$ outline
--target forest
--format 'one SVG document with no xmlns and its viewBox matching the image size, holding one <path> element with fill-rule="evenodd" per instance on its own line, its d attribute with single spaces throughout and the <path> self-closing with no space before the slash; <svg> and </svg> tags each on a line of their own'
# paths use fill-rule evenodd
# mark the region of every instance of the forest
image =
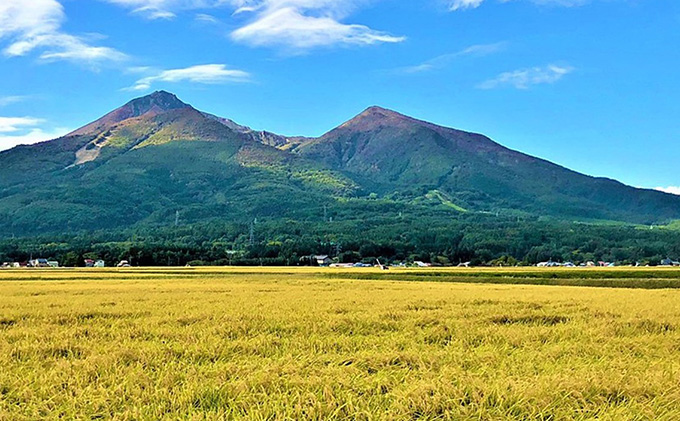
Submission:
<svg viewBox="0 0 680 421">
<path fill-rule="evenodd" d="M 604 261 L 622 265 L 657 265 L 665 258 L 677 259 L 680 255 L 680 231 L 673 226 L 648 226 L 601 222 L 570 222 L 543 217 L 467 213 L 455 214 L 443 211 L 431 210 L 405 215 L 398 209 L 383 208 L 382 216 L 363 219 L 361 214 L 343 215 L 328 209 L 315 221 L 274 218 L 253 218 L 250 222 L 217 220 L 173 226 L 135 226 L 122 230 L 81 231 L 68 234 L 47 234 L 39 236 L 0 239 L 0 262 L 21 262 L 40 257 L 58 261 L 61 266 L 71 267 L 84 266 L 84 259 L 103 260 L 110 266 L 127 259 L 132 266 L 198 266 L 202 265 L 283 266 L 314 265 L 313 255 L 327 255 L 339 263 L 375 263 L 376 258 L 388 264 L 410 264 L 417 260 L 438 266 L 449 266 L 467 262 L 474 266 L 502 266 L 533 265 L 547 260 L 578 263 Z"/>
</svg>

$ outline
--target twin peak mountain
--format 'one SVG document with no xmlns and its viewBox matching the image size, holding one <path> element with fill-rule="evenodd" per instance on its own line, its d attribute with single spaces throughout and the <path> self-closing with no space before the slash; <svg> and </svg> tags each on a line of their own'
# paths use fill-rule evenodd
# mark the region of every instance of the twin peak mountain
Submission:
<svg viewBox="0 0 680 421">
<path fill-rule="evenodd" d="M 190 223 L 216 219 L 246 220 L 251 217 L 304 219 L 308 209 L 346 203 L 391 203 L 402 209 L 418 212 L 436 209 L 452 215 L 475 212 L 550 217 L 569 220 L 610 220 L 640 223 L 659 223 L 680 218 L 680 197 L 659 192 L 632 188 L 610 179 L 590 177 L 504 147 L 484 136 L 439 126 L 374 106 L 318 138 L 290 137 L 250 129 L 231 120 L 199 111 L 168 92 L 160 91 L 132 101 L 64 137 L 35 145 L 22 146 L 0 153 L 0 223 L 9 224 L 16 233 L 45 232 L 56 226 L 75 230 L 123 227 L 138 224 L 159 224 L 180 208 Z M 40 223 L 29 216 L 41 214 Z"/>
</svg>

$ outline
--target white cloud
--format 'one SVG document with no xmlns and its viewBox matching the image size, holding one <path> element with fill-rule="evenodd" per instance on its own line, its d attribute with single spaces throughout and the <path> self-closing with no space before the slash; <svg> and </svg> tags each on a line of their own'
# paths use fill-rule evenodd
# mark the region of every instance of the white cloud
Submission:
<svg viewBox="0 0 680 421">
<path fill-rule="evenodd" d="M 64 128 L 57 128 L 53 130 L 46 131 L 39 128 L 34 128 L 24 134 L 10 136 L 0 135 L 0 151 L 3 150 L 9 149 L 18 145 L 25 145 L 37 143 L 62 137 L 72 131 L 72 129 Z"/>
<path fill-rule="evenodd" d="M 46 131 L 38 126 L 45 121 L 41 119 L 32 117 L 0 117 L 0 150 L 8 149 L 21 144 L 31 144 L 60 137 L 70 132 L 70 130 L 63 128 Z"/>
<path fill-rule="evenodd" d="M 676 195 L 680 195 L 680 186 L 669 186 L 667 187 L 657 187 L 653 189 L 655 190 Z"/>
<path fill-rule="evenodd" d="M 195 21 L 203 23 L 212 24 L 216 24 L 221 22 L 215 17 L 209 14 L 205 14 L 201 13 L 202 14 L 196 14 L 195 19 Z"/>
<path fill-rule="evenodd" d="M 251 75 L 245 71 L 227 68 L 225 64 L 208 64 L 206 65 L 199 65 L 181 69 L 163 70 L 154 75 L 139 79 L 129 90 L 141 91 L 150 89 L 153 84 L 159 82 L 166 82 L 171 83 L 186 82 L 204 84 L 239 83 L 249 82 Z"/>
<path fill-rule="evenodd" d="M 569 7 L 580 6 L 584 5 L 591 0 L 530 0 L 534 3 L 540 5 L 547 5 L 560 6 Z M 512 1 L 510 0 L 502 0 L 505 2 Z"/>
<path fill-rule="evenodd" d="M 526 69 L 522 69 L 503 73 L 492 79 L 485 81 L 477 86 L 481 89 L 491 89 L 504 86 L 511 86 L 520 89 L 527 89 L 533 85 L 546 84 L 551 84 L 556 82 L 575 70 L 572 66 L 549 65 L 544 67 L 535 67 Z"/>
<path fill-rule="evenodd" d="M 231 39 L 252 46 L 273 46 L 282 47 L 292 52 L 297 52 L 317 47 L 340 45 L 367 45 L 381 43 L 394 43 L 404 41 L 404 37 L 396 36 L 359 24 L 348 24 L 341 21 L 362 4 L 372 0 L 102 0 L 126 8 L 149 19 L 171 18 L 181 11 L 225 7 L 233 11 L 232 17 L 236 19 L 246 19 L 237 30 L 232 31 Z M 216 23 L 217 19 L 213 15 L 199 14 L 195 18 L 200 21 Z"/>
<path fill-rule="evenodd" d="M 5 97 L 0 97 L 0 107 L 6 106 L 12 104 L 24 101 L 29 97 L 26 96 L 3 96 Z"/>
<path fill-rule="evenodd" d="M 105 1 L 129 9 L 134 13 L 151 20 L 160 19 L 172 19 L 176 17 L 176 13 L 183 10 L 190 10 L 217 7 L 223 5 L 231 4 L 231 0 L 103 0 Z"/>
<path fill-rule="evenodd" d="M 446 67 L 449 63 L 459 58 L 467 56 L 484 56 L 496 53 L 504 49 L 507 44 L 506 42 L 501 42 L 499 43 L 474 45 L 454 53 L 441 55 L 417 65 L 404 67 L 396 69 L 394 73 L 405 74 L 411 74 L 422 73 Z"/>
<path fill-rule="evenodd" d="M 453 11 L 472 8 L 477 8 L 482 4 L 483 0 L 449 0 L 447 3 L 449 10 Z"/>
<path fill-rule="evenodd" d="M 122 53 L 112 48 L 92 46 L 85 38 L 61 32 L 61 25 L 65 18 L 63 7 L 57 0 L 1 0 L 0 5 L 0 40 L 9 40 L 9 45 L 4 48 L 4 54 L 9 57 L 24 56 L 35 50 L 41 50 L 41 58 L 45 60 L 67 60 L 92 66 L 105 61 L 118 61 L 127 57 Z"/>
<path fill-rule="evenodd" d="M 447 7 L 450 11 L 454 11 L 477 8 L 485 1 L 483 0 L 444 0 Z M 584 5 L 591 0 L 524 0 L 538 5 L 571 7 Z M 517 0 L 498 0 L 502 3 L 507 3 L 513 1 L 519 1 Z"/>
<path fill-rule="evenodd" d="M 237 7 L 235 14 L 248 14 L 253 15 L 252 21 L 231 33 L 232 40 L 254 46 L 278 46 L 293 51 L 307 50 L 313 48 L 340 45 L 368 45 L 380 43 L 396 43 L 404 41 L 404 37 L 391 35 L 385 32 L 375 30 L 365 25 L 341 23 L 341 21 L 358 6 L 359 2 L 350 0 L 233 0 L 232 4 Z"/>
<path fill-rule="evenodd" d="M 31 117 L 0 117 L 0 133 L 14 132 L 19 131 L 23 128 L 28 127 L 35 126 L 41 123 L 42 120 Z"/>
</svg>

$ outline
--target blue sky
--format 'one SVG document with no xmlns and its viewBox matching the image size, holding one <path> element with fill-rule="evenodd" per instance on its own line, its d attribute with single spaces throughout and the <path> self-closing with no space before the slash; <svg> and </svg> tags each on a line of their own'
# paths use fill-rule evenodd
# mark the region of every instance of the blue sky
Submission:
<svg viewBox="0 0 680 421">
<path fill-rule="evenodd" d="M 680 2 L 667 0 L 107 0 L 1 0 L 0 9 L 0 149 L 59 136 L 90 121 L 134 98 L 164 88 L 197 107 L 252 127 L 290 135 L 317 136 L 374 104 L 442 125 L 484 133 L 505 146 L 538 156 L 587 174 L 615 178 L 631 185 L 651 188 L 680 186 L 680 100 Z"/>
</svg>

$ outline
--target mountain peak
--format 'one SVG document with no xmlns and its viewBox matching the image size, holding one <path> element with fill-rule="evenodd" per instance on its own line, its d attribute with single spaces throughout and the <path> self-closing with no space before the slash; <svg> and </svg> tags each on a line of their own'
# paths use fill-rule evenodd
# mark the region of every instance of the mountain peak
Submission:
<svg viewBox="0 0 680 421">
<path fill-rule="evenodd" d="M 353 129 L 361 131 L 371 130 L 377 127 L 388 125 L 391 126 L 403 126 L 417 122 L 417 120 L 392 110 L 377 106 L 371 106 L 352 119 L 343 124 L 338 128 Z"/>
<path fill-rule="evenodd" d="M 369 107 L 358 116 L 378 116 L 407 117 L 395 111 L 375 105 L 370 107 Z"/>
<path fill-rule="evenodd" d="M 190 107 L 189 105 L 179 100 L 177 96 L 166 91 L 156 91 L 146 96 L 138 98 L 132 100 L 122 107 L 126 109 L 130 114 L 128 118 L 142 115 L 152 111 L 161 112 Z"/>
<path fill-rule="evenodd" d="M 191 108 L 191 106 L 178 99 L 176 95 L 161 90 L 142 97 L 136 98 L 130 101 L 121 107 L 113 111 L 101 118 L 70 134 L 71 135 L 82 135 L 100 131 L 104 128 L 112 126 L 129 119 L 149 115 L 156 115 L 179 109 Z"/>
</svg>

